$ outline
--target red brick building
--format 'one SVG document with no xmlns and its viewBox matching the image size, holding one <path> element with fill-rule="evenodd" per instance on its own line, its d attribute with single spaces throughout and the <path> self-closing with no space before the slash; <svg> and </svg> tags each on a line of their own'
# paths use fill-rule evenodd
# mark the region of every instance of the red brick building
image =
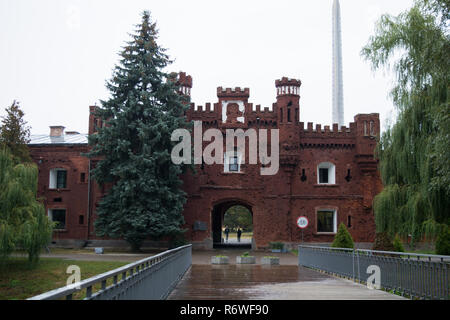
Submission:
<svg viewBox="0 0 450 320">
<path fill-rule="evenodd" d="M 202 121 L 202 133 L 211 128 L 219 129 L 225 138 L 226 129 L 256 130 L 259 136 L 260 129 L 279 130 L 279 171 L 274 175 L 261 175 L 261 168 L 265 164 L 250 164 L 248 138 L 244 149 L 224 150 L 224 164 L 196 164 L 197 174 L 189 173 L 183 176 L 185 190 L 188 196 L 184 212 L 188 239 L 197 247 L 213 248 L 213 243 L 220 243 L 223 217 L 228 208 L 239 204 L 249 209 L 253 219 L 253 248 L 267 247 L 269 241 L 279 241 L 292 244 L 302 242 L 302 233 L 296 223 L 299 216 L 308 217 L 309 225 L 303 232 L 304 242 L 331 242 L 341 221 L 346 225 L 356 242 L 370 242 L 374 240 L 375 230 L 372 202 L 375 195 L 381 191 L 382 186 L 377 169 L 377 162 L 374 158 L 374 150 L 380 130 L 379 114 L 357 114 L 349 127 L 323 126 L 300 122 L 300 80 L 283 78 L 275 82 L 276 100 L 271 109 L 249 103 L 249 88 L 217 89 L 218 102 L 202 107 L 192 103 L 186 114 L 187 120 Z M 39 196 L 43 197 L 49 216 L 61 224 L 54 236 L 54 240 L 98 240 L 94 233 L 95 208 L 98 200 L 105 191 L 100 189 L 95 182 L 89 179 L 89 170 L 96 164 L 81 154 L 88 151 L 87 135 L 74 132 L 64 132 L 64 127 L 51 127 L 51 136 L 33 136 L 30 145 L 32 157 L 39 167 Z M 179 74 L 180 93 L 189 98 L 193 79 L 184 73 Z M 91 115 L 89 119 L 89 134 L 95 133 L 95 128 L 103 125 Z M 203 142 L 204 149 L 210 142 Z M 271 150 L 271 139 L 267 150 Z"/>
</svg>

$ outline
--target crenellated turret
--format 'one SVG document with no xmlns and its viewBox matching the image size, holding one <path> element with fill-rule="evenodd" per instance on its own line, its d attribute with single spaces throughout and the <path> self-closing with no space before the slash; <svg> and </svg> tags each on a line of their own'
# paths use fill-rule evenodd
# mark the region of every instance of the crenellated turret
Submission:
<svg viewBox="0 0 450 320">
<path fill-rule="evenodd" d="M 233 89 L 232 88 L 228 88 L 218 87 L 217 90 L 217 95 L 219 99 L 219 102 L 223 100 L 243 100 L 241 101 L 247 102 L 250 95 L 250 89 L 248 88 L 243 88 L 237 87 Z"/>
<path fill-rule="evenodd" d="M 277 91 L 277 98 L 278 118 L 280 124 L 297 123 L 300 121 L 299 116 L 299 107 L 300 91 L 301 81 L 296 79 L 291 79 L 284 77 L 280 80 L 276 80 L 275 84 Z"/>
<path fill-rule="evenodd" d="M 179 85 L 179 93 L 185 96 L 190 97 L 191 95 L 192 83 L 192 77 L 184 72 L 179 72 L 177 82 L 178 87 Z"/>
</svg>

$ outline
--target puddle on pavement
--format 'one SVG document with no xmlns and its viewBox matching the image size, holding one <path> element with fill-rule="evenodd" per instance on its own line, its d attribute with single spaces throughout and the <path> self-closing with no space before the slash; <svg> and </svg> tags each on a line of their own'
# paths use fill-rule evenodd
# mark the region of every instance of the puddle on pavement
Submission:
<svg viewBox="0 0 450 320">
<path fill-rule="evenodd" d="M 216 300 L 225 299 L 229 300 L 238 299 L 265 299 L 271 297 L 271 293 L 279 290 L 273 290 L 274 286 L 281 286 L 280 289 L 285 284 L 300 282 L 320 282 L 332 279 L 330 276 L 308 269 L 296 266 L 283 265 L 277 266 L 249 265 L 193 265 L 168 298 L 173 299 L 206 300 L 211 299 Z"/>
</svg>

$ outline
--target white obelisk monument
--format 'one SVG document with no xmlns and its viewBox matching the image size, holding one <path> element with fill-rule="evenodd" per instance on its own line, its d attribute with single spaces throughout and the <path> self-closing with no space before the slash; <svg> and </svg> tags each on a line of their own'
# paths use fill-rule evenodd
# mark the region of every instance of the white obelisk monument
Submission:
<svg viewBox="0 0 450 320">
<path fill-rule="evenodd" d="M 344 125 L 344 116 L 343 93 L 343 86 L 342 63 L 342 49 L 341 28 L 341 24 L 340 7 L 339 0 L 334 0 L 333 5 L 332 21 L 333 27 L 332 39 L 333 51 L 332 74 L 333 78 L 332 85 L 332 123 L 339 123 L 339 128 Z"/>
</svg>

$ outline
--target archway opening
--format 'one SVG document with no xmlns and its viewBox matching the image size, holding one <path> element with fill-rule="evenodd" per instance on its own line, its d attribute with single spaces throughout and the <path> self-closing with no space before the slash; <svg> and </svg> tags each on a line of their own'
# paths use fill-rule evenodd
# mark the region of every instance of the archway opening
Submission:
<svg viewBox="0 0 450 320">
<path fill-rule="evenodd" d="M 224 216 L 222 230 L 223 228 L 223 238 L 226 243 L 243 243 L 251 244 L 253 235 L 253 226 L 252 215 L 250 211 L 245 207 L 241 205 L 236 205 L 231 207 L 225 212 Z M 228 238 L 226 233 L 228 229 Z"/>
<path fill-rule="evenodd" d="M 252 248 L 253 232 L 253 215 L 251 205 L 237 201 L 230 201 L 215 205 L 212 212 L 212 229 L 213 247 L 216 248 L 232 247 L 243 248 Z"/>
</svg>

